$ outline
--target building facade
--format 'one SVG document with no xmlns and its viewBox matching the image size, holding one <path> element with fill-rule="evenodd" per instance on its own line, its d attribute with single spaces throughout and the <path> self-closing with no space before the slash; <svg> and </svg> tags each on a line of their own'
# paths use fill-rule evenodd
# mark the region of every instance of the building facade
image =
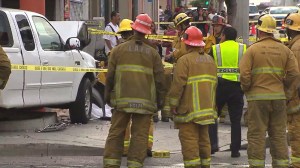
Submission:
<svg viewBox="0 0 300 168">
<path fill-rule="evenodd" d="M 162 9 L 170 8 L 172 11 L 175 7 L 175 0 L 0 0 L 0 6 L 9 8 L 22 9 L 36 12 L 44 15 L 50 20 L 89 20 L 101 17 L 105 18 L 106 23 L 108 23 L 110 19 L 110 13 L 113 11 L 119 11 L 122 19 L 127 18 L 134 20 L 137 15 L 141 13 L 146 13 L 156 21 L 158 20 L 158 13 L 159 6 L 162 6 Z"/>
</svg>

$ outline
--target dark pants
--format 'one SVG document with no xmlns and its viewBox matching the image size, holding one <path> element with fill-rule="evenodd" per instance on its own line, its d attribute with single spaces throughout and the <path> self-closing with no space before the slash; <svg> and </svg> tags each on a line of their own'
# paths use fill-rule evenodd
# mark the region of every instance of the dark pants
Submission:
<svg viewBox="0 0 300 168">
<path fill-rule="evenodd" d="M 240 84 L 239 82 L 234 82 L 224 79 L 220 78 L 219 77 L 218 82 L 216 97 L 216 102 L 218 111 L 218 115 L 220 115 L 223 107 L 226 103 L 228 105 L 228 109 L 231 123 L 231 150 L 232 152 L 236 152 L 240 150 L 241 144 L 241 121 L 243 110 L 244 103 L 243 98 L 243 93 L 241 89 Z M 210 126 L 209 130 L 211 143 L 212 150 L 217 149 L 218 149 L 218 128 L 217 124 L 215 124 Z"/>
</svg>

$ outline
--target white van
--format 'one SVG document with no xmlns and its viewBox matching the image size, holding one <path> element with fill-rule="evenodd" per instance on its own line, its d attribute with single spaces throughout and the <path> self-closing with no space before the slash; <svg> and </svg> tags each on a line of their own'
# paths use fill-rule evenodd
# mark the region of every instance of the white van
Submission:
<svg viewBox="0 0 300 168">
<path fill-rule="evenodd" d="M 45 17 L 37 13 L 13 9 L 0 8 L 0 44 L 8 56 L 12 64 L 40 66 L 59 66 L 81 68 L 95 68 L 95 61 L 92 56 L 77 49 L 80 48 L 79 39 L 75 37 L 70 37 L 65 43 L 55 29 Z M 95 73 L 91 72 L 63 72 L 41 71 L 13 70 L 11 74 L 5 89 L 0 92 L 0 107 L 8 109 L 30 108 L 41 107 L 50 107 L 69 108 L 71 121 L 74 123 L 87 123 L 91 112 L 91 104 L 92 86 L 96 79 Z M 71 46 L 77 47 L 71 50 Z M 65 30 L 68 31 L 68 26 Z"/>
</svg>

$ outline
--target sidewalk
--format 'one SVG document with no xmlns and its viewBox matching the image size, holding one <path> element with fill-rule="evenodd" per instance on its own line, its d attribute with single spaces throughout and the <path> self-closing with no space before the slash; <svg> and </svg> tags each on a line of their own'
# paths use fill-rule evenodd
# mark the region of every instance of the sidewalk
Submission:
<svg viewBox="0 0 300 168">
<path fill-rule="evenodd" d="M 17 132 L 1 132 L 0 135 L 1 139 L 0 144 L 0 156 L 16 156 L 20 155 L 33 156 L 38 156 L 73 155 L 98 156 L 102 155 L 103 150 L 110 125 L 109 121 L 94 120 L 85 125 L 70 125 L 64 130 L 55 132 L 37 133 L 33 131 Z M 180 143 L 178 137 L 178 130 L 174 129 L 172 122 L 165 123 L 163 122 L 159 122 L 155 124 L 154 137 L 154 145 L 153 150 L 168 150 L 172 153 L 180 153 L 181 149 Z M 228 150 L 230 142 L 230 126 L 226 125 L 220 124 L 219 130 L 220 148 L 221 151 Z M 246 139 L 246 128 L 243 127 L 243 139 Z M 246 144 L 246 141 L 242 142 Z"/>
<path fill-rule="evenodd" d="M 76 162 L 81 163 L 80 160 L 86 158 L 90 158 L 90 160 L 84 160 L 84 163 L 90 163 L 91 167 L 102 167 L 102 157 L 105 144 L 105 140 L 108 134 L 110 123 L 109 121 L 94 120 L 85 125 L 70 125 L 64 130 L 56 132 L 40 133 L 36 133 L 32 131 L 20 132 L 1 132 L 0 135 L 1 140 L 0 143 L 0 165 L 10 165 L 9 157 L 13 160 L 20 158 L 20 162 L 13 162 L 13 165 L 22 167 L 22 165 L 38 165 L 44 161 L 56 162 L 52 164 L 61 164 L 65 162 L 65 157 L 68 161 L 68 158 L 77 160 L 71 163 L 76 166 Z M 163 122 L 159 122 L 155 124 L 154 137 L 154 145 L 153 150 L 168 150 L 172 153 L 170 158 L 147 158 L 145 161 L 145 167 L 149 168 L 153 167 L 157 168 L 164 167 L 170 167 L 181 168 L 183 165 L 180 143 L 178 137 L 178 130 L 174 129 L 172 122 L 165 123 Z M 231 158 L 229 150 L 230 138 L 230 125 L 220 124 L 219 127 L 219 138 L 220 152 L 218 152 L 212 156 L 212 167 L 247 167 L 247 155 L 245 150 L 241 150 L 241 158 Z M 246 144 L 246 135 L 247 129 L 246 127 L 242 127 L 242 144 Z M 122 165 L 126 166 L 126 158 L 123 157 Z M 268 165 L 270 162 L 270 156 L 268 155 Z M 26 156 L 31 159 L 26 160 Z"/>
</svg>

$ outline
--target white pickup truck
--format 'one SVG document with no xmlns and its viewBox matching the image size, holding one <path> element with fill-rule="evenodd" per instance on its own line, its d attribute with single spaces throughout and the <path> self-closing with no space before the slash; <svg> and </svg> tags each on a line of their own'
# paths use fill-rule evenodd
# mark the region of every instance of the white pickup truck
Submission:
<svg viewBox="0 0 300 168">
<path fill-rule="evenodd" d="M 70 37 L 65 43 L 57 32 L 45 17 L 37 13 L 12 9 L 0 8 L 0 44 L 8 56 L 12 64 L 46 66 L 58 66 L 82 68 L 95 68 L 95 61 L 92 56 L 82 51 L 77 50 L 80 46 L 79 39 L 75 37 Z M 0 107 L 7 109 L 36 108 L 34 107 L 48 107 L 69 108 L 70 114 L 71 122 L 76 123 L 87 123 L 90 117 L 91 109 L 92 86 L 96 79 L 95 73 L 91 72 L 64 72 L 42 71 L 13 70 L 11 74 L 5 89 L 0 92 Z M 68 31 L 68 27 L 65 27 L 66 31 Z"/>
</svg>

